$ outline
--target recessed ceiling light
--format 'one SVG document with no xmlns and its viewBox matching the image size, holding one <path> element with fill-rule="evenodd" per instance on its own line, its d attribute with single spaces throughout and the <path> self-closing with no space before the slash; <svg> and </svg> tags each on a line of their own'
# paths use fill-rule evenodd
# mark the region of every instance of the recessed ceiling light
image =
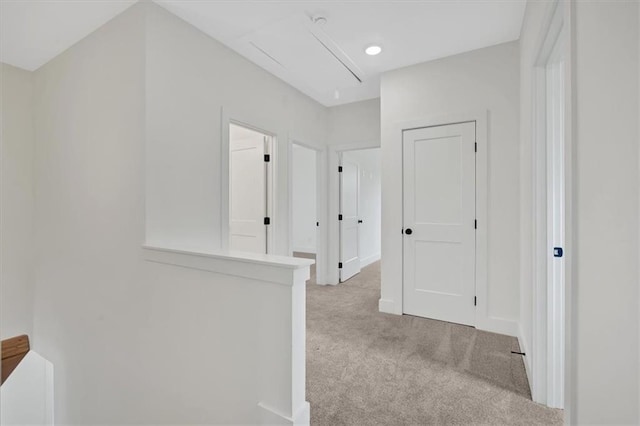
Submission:
<svg viewBox="0 0 640 426">
<path fill-rule="evenodd" d="M 374 56 L 379 54 L 380 52 L 381 54 L 382 48 L 379 46 L 375 45 L 371 45 L 365 49 L 365 53 L 371 56 Z"/>
</svg>

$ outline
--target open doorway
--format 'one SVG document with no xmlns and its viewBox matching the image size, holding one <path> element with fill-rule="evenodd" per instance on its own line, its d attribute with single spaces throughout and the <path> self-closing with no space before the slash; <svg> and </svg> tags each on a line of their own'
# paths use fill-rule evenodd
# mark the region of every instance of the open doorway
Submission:
<svg viewBox="0 0 640 426">
<path fill-rule="evenodd" d="M 318 233 L 319 223 L 318 214 L 317 152 L 300 144 L 292 143 L 292 164 L 291 169 L 292 177 L 291 181 L 292 189 L 292 207 L 291 244 L 293 256 L 316 259 L 318 244 Z"/>
<path fill-rule="evenodd" d="M 272 136 L 260 132 L 237 124 L 231 123 L 229 129 L 229 248 L 232 250 L 268 254 L 272 244 L 269 229 L 271 223 L 272 171 L 270 166 L 271 162 Z"/>
<path fill-rule="evenodd" d="M 339 279 L 342 283 L 357 274 L 365 267 L 379 260 L 381 253 L 381 165 L 380 148 L 359 149 L 340 153 L 339 180 L 339 268 Z"/>
</svg>

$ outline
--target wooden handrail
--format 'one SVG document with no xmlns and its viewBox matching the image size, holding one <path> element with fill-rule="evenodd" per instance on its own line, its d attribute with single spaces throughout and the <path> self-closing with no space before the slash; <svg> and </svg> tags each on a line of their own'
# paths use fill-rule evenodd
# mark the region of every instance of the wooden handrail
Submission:
<svg viewBox="0 0 640 426">
<path fill-rule="evenodd" d="M 3 340 L 1 343 L 2 360 L 1 367 L 1 383 L 5 383 L 4 382 L 30 350 L 29 339 L 27 335 L 22 335 Z"/>
</svg>

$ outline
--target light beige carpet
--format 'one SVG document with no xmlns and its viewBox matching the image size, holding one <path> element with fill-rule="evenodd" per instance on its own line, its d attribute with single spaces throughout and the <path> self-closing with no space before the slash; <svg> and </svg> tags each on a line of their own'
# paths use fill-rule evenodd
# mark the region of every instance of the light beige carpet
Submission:
<svg viewBox="0 0 640 426">
<path fill-rule="evenodd" d="M 311 278 L 307 285 L 307 399 L 311 404 L 311 425 L 366 425 L 487 424 L 513 425 L 520 424 L 562 424 L 564 412 L 539 405 L 531 401 L 522 356 L 510 353 L 519 350 L 517 339 L 444 322 L 415 317 L 384 314 L 378 312 L 380 281 L 379 263 L 375 263 L 348 281 L 337 286 L 317 286 Z"/>
</svg>

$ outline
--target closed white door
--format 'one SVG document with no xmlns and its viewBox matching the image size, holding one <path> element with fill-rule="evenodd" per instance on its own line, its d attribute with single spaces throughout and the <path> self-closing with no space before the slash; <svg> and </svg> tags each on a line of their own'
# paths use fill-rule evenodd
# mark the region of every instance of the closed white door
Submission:
<svg viewBox="0 0 640 426">
<path fill-rule="evenodd" d="M 475 319 L 475 122 L 408 130 L 403 133 L 403 188 L 404 207 L 403 313 L 473 326 Z"/>
<path fill-rule="evenodd" d="M 340 226 L 340 282 L 345 281 L 360 272 L 359 243 L 359 216 L 358 204 L 359 198 L 359 169 L 357 164 L 346 161 L 344 161 L 341 167 L 340 178 L 340 214 L 339 218 Z"/>
<path fill-rule="evenodd" d="M 266 165 L 264 156 L 266 143 L 262 135 L 230 141 L 230 249 L 235 250 L 259 253 L 267 253 L 267 240 L 265 220 L 266 214 Z"/>
</svg>

